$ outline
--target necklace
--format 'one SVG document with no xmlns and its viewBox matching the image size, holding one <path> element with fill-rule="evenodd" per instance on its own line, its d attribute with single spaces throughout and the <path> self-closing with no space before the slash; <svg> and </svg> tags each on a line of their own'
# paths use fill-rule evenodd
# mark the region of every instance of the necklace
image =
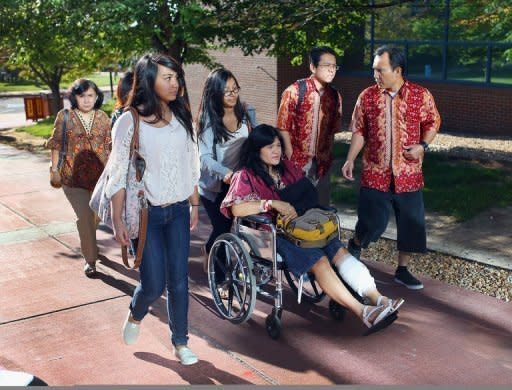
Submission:
<svg viewBox="0 0 512 390">
<path fill-rule="evenodd" d="M 86 120 L 80 110 L 76 109 L 75 112 L 78 118 L 86 132 L 87 135 L 91 135 L 92 127 L 94 121 L 95 115 L 96 112 L 94 110 L 92 115 L 89 115 L 88 119 Z"/>
</svg>

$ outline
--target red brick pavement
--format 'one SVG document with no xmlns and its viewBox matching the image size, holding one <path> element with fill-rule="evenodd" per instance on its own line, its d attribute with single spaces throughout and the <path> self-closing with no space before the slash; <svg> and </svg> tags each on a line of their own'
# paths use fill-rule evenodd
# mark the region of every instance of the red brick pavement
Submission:
<svg viewBox="0 0 512 390">
<path fill-rule="evenodd" d="M 108 232 L 101 230 L 98 234 L 100 250 L 103 256 L 98 268 L 101 276 L 91 280 L 83 276 L 72 212 L 61 191 L 52 190 L 46 185 L 47 162 L 26 152 L 0 145 L 0 262 L 2 269 L 0 276 L 0 367 L 33 373 L 52 385 L 97 384 L 387 384 L 512 385 L 512 309 L 509 303 L 426 278 L 424 291 L 412 292 L 392 283 L 392 269 L 386 265 L 368 262 L 381 290 L 392 296 L 402 295 L 407 300 L 398 320 L 388 329 L 369 337 L 360 337 L 364 326 L 350 314 L 341 324 L 330 319 L 326 300 L 317 306 L 295 303 L 290 291 L 286 290 L 282 338 L 276 342 L 267 337 L 264 326 L 265 316 L 271 311 L 271 301 L 259 300 L 252 317 L 245 325 L 235 325 L 220 319 L 216 314 L 199 257 L 199 247 L 210 230 L 203 215 L 199 230 L 192 236 L 190 266 L 190 345 L 202 359 L 196 366 L 182 367 L 173 355 L 169 339 L 164 298 L 158 300 L 142 325 L 140 341 L 134 346 L 124 346 L 120 335 L 129 300 L 137 281 L 137 273 L 121 266 L 118 247 Z"/>
</svg>

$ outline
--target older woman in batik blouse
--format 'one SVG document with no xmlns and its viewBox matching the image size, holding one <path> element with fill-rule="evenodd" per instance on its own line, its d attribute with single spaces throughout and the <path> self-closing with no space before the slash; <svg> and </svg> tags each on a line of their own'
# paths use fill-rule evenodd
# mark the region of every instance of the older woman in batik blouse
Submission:
<svg viewBox="0 0 512 390">
<path fill-rule="evenodd" d="M 89 206 L 91 194 L 108 158 L 111 143 L 110 120 L 106 113 L 100 110 L 103 100 L 103 94 L 94 82 L 86 79 L 78 79 L 71 86 L 69 92 L 69 99 L 71 103 L 71 110 L 63 109 L 57 114 L 52 135 L 46 144 L 51 151 L 50 184 L 57 188 L 62 188 L 77 217 L 77 226 L 79 234 L 82 254 L 85 259 L 84 272 L 86 276 L 91 277 L 96 274 L 96 263 L 98 256 L 98 250 L 96 238 L 97 218 Z"/>
</svg>

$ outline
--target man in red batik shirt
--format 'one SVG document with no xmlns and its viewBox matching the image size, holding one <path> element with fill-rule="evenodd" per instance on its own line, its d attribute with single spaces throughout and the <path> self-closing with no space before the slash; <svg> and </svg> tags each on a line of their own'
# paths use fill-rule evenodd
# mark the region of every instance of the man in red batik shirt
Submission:
<svg viewBox="0 0 512 390">
<path fill-rule="evenodd" d="M 359 257 L 361 248 L 366 248 L 370 242 L 377 241 L 385 230 L 389 219 L 391 207 L 395 213 L 397 229 L 398 267 L 395 274 L 395 281 L 411 289 L 422 289 L 424 285 L 408 271 L 407 266 L 414 253 L 426 253 L 426 232 L 422 189 L 424 185 L 422 169 L 424 154 L 435 137 L 440 127 L 440 117 L 431 94 L 427 89 L 404 79 L 406 68 L 406 59 L 402 50 L 392 47 L 384 46 L 377 49 L 373 65 L 375 85 L 364 90 L 359 96 L 354 110 L 350 127 L 353 134 L 346 161 L 342 168 L 342 173 L 345 178 L 353 180 L 354 161 L 364 145 L 362 172 L 358 211 L 358 219 L 354 237 L 349 240 L 349 250 L 355 257 Z"/>
<path fill-rule="evenodd" d="M 332 150 L 335 133 L 341 131 L 341 112 L 342 102 L 340 93 L 330 84 L 333 80 L 339 67 L 337 66 L 335 53 L 330 47 L 314 47 L 309 54 L 311 74 L 310 78 L 298 80 L 288 87 L 283 93 L 278 113 L 277 126 L 281 131 L 284 140 L 286 157 L 302 170 L 318 189 L 320 205 L 328 206 L 330 202 L 330 178 L 329 171 L 332 161 Z"/>
</svg>

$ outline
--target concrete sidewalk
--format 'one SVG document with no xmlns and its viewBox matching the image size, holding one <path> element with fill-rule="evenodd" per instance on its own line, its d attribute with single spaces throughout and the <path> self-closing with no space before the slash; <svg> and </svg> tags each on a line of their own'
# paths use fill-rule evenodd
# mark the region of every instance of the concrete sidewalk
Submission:
<svg viewBox="0 0 512 390">
<path fill-rule="evenodd" d="M 132 292 L 137 283 L 138 273 L 122 266 L 118 247 L 107 230 L 101 228 L 98 235 L 101 258 L 98 265 L 99 277 L 91 280 L 84 277 L 73 213 L 62 192 L 48 187 L 48 159 L 0 144 L 0 261 L 3 267 L 0 276 L 0 365 L 8 369 L 30 372 L 52 385 L 193 384 L 368 384 L 409 385 L 429 384 L 446 385 L 512 385 L 512 308 L 509 303 L 424 277 L 425 290 L 412 292 L 392 282 L 393 268 L 381 263 L 367 262 L 380 290 L 391 297 L 404 296 L 406 302 L 397 321 L 387 329 L 369 337 L 360 337 L 365 326 L 351 313 L 340 323 L 330 319 L 327 299 L 316 305 L 298 304 L 289 288 L 284 291 L 283 333 L 278 341 L 271 340 L 265 332 L 265 319 L 273 304 L 267 299 L 258 300 L 251 319 L 246 324 L 236 325 L 219 318 L 207 286 L 206 276 L 202 271 L 199 249 L 211 229 L 202 214 L 200 229 L 192 234 L 190 264 L 190 344 L 200 357 L 200 363 L 190 367 L 181 366 L 173 355 L 169 339 L 165 301 L 163 297 L 156 302 L 143 323 L 139 343 L 127 347 L 121 341 L 121 328 Z"/>
</svg>

